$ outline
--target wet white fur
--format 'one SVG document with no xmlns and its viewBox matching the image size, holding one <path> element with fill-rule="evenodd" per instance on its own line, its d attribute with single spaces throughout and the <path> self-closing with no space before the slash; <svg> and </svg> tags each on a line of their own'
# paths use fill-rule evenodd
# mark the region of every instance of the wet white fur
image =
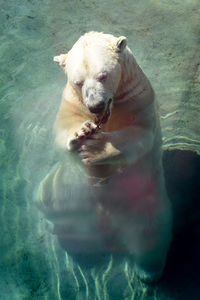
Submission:
<svg viewBox="0 0 200 300">
<path fill-rule="evenodd" d="M 66 103 L 73 105 L 75 100 L 83 105 L 87 105 L 85 101 L 85 90 L 89 87 L 94 87 L 100 95 L 105 94 L 113 99 L 113 113 L 118 107 L 122 112 L 127 109 L 133 112 L 134 120 L 133 125 L 110 132 L 106 126 L 102 127 L 101 138 L 106 139 L 105 148 L 102 154 L 91 150 L 96 146 L 98 151 L 98 139 L 93 141 L 93 146 L 86 140 L 83 150 L 82 162 L 87 166 L 102 164 L 110 166 L 119 163 L 119 167 L 107 183 L 98 189 L 99 202 L 104 199 L 113 204 L 113 209 L 104 208 L 109 217 L 112 224 L 126 248 L 134 255 L 137 264 L 136 271 L 140 277 L 147 281 L 156 280 L 162 273 L 165 263 L 169 246 L 171 241 L 172 216 L 170 203 L 166 193 L 162 163 L 161 137 L 158 113 L 152 88 L 148 80 L 138 65 L 130 49 L 126 46 L 120 53 L 116 45 L 122 42 L 117 37 L 100 33 L 91 32 L 81 37 L 68 53 L 54 58 L 64 69 L 68 77 L 68 82 L 63 95 L 63 100 L 56 120 L 56 132 L 58 144 L 66 150 L 66 144 L 74 138 L 74 132 L 81 132 L 82 120 L 77 119 L 73 116 L 66 116 L 68 122 L 66 126 L 64 110 Z M 146 181 L 155 183 L 155 196 L 153 200 L 151 195 L 147 195 L 141 200 L 141 211 L 139 216 L 137 211 L 120 211 L 115 204 L 114 195 L 120 195 L 121 191 L 117 184 L 122 180 L 129 180 L 132 176 L 137 178 L 137 170 L 139 170 L 141 178 L 145 178 Z M 103 83 L 98 81 L 98 75 L 104 72 L 108 73 L 108 79 Z M 125 170 L 121 167 L 118 159 L 122 154 L 125 159 L 127 166 Z M 147 210 L 150 201 L 154 202 L 156 208 L 152 218 L 151 211 Z M 123 199 L 118 199 L 123 207 Z M 82 110 L 81 105 L 77 104 L 78 109 Z M 148 231 L 148 238 L 143 234 Z M 82 83 L 81 87 L 76 83 Z M 65 109 L 66 115 L 69 110 Z M 134 185 L 133 190 L 138 188 Z"/>
</svg>

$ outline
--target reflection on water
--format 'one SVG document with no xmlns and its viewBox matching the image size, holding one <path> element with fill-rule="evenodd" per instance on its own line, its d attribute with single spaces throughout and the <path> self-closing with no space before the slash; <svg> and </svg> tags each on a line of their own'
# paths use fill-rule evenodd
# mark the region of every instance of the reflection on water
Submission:
<svg viewBox="0 0 200 300">
<path fill-rule="evenodd" d="M 166 299 L 198 299 L 200 294 L 198 277 L 199 267 L 197 257 L 199 246 L 191 232 L 186 232 L 190 248 L 183 251 L 182 247 L 185 236 L 172 248 L 163 280 L 160 284 L 152 287 L 145 286 L 134 277 L 132 261 L 130 257 L 117 254 L 101 254 L 91 267 L 91 257 L 86 256 L 73 258 L 61 249 L 53 232 L 52 224 L 47 222 L 33 202 L 35 198 L 35 188 L 62 156 L 54 148 L 52 127 L 60 101 L 64 78 L 52 61 L 53 56 L 69 50 L 80 35 L 89 30 L 104 31 L 118 36 L 123 35 L 127 36 L 129 45 L 141 66 L 150 79 L 155 89 L 160 107 L 164 145 L 165 149 L 177 149 L 199 151 L 199 108 L 198 103 L 199 93 L 198 28 L 199 5 L 197 0 L 171 1 L 130 1 L 122 2 L 113 0 L 109 2 L 105 1 L 45 1 L 12 0 L 8 2 L 2 0 L 0 11 L 1 42 L 0 47 L 1 56 L 0 117 L 0 163 L 1 173 L 0 194 L 1 198 L 0 295 L 4 299 L 96 299 Z M 182 203 L 182 199 L 192 198 L 193 202 L 197 205 L 196 195 L 198 191 L 199 158 L 196 154 L 167 152 L 165 158 L 169 193 L 176 196 L 177 203 Z M 181 252 L 181 258 L 190 266 L 184 268 L 176 251 Z M 189 211 L 187 207 L 182 213 L 189 224 Z M 198 234 L 198 228 L 191 230 Z M 72 170 L 72 182 L 74 177 Z"/>
</svg>

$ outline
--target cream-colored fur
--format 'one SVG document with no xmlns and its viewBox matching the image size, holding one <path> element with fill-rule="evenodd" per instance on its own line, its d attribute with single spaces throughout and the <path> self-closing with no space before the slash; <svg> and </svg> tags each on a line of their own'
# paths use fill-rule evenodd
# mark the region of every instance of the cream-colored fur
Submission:
<svg viewBox="0 0 200 300">
<path fill-rule="evenodd" d="M 108 219 L 124 248 L 134 255 L 136 263 L 136 272 L 144 281 L 152 281 L 158 279 L 162 273 L 171 239 L 171 230 L 172 224 L 170 204 L 166 192 L 162 164 L 161 137 L 159 121 L 157 109 L 152 88 L 148 80 L 136 62 L 131 50 L 127 46 L 125 37 L 117 38 L 111 35 L 94 32 L 90 32 L 81 37 L 75 44 L 68 54 L 62 54 L 53 58 L 64 70 L 68 77 L 68 81 L 63 93 L 62 102 L 57 117 L 55 125 L 56 142 L 62 149 L 76 152 L 81 159 L 89 178 L 90 185 L 93 189 L 99 206 Z"/>
</svg>

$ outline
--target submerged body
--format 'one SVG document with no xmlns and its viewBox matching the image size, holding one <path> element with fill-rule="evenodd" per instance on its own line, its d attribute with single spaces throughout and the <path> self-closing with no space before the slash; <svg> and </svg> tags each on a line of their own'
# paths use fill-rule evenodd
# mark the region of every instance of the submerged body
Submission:
<svg viewBox="0 0 200 300">
<path fill-rule="evenodd" d="M 153 281 L 158 279 L 162 273 L 171 239 L 172 220 L 170 203 L 166 193 L 162 163 L 161 136 L 157 109 L 152 88 L 148 80 L 136 62 L 131 50 L 127 46 L 125 37 L 115 38 L 114 36 L 101 33 L 91 32 L 81 37 L 73 47 L 68 54 L 63 54 L 54 58 L 64 69 L 68 77 L 68 82 L 64 91 L 61 105 L 57 117 L 55 125 L 56 141 L 63 150 L 75 152 L 79 156 L 88 176 L 88 187 L 91 191 L 89 201 L 94 209 L 99 222 L 106 232 L 105 224 L 109 227 L 108 231 L 114 232 L 117 239 L 122 248 L 134 255 L 136 265 L 135 269 L 140 278 L 146 281 Z M 87 235 L 94 231 L 93 223 L 88 222 Z"/>
</svg>

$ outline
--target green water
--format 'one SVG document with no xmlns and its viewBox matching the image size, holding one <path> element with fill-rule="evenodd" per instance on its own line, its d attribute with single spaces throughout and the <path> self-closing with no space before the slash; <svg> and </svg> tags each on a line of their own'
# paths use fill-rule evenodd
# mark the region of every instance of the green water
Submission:
<svg viewBox="0 0 200 300">
<path fill-rule="evenodd" d="M 200 5 L 198 0 L 131 0 L 125 1 L 113 0 L 109 1 L 85 0 L 14 0 L 6 1 L 0 0 L 0 117 L 0 274 L 0 299 L 11 300 L 43 299 L 54 300 L 86 300 L 173 299 L 200 299 L 199 258 L 199 227 L 195 226 L 178 236 L 172 248 L 163 278 L 159 284 L 152 286 L 147 286 L 134 277 L 132 258 L 121 255 L 105 255 L 100 259 L 98 264 L 91 267 L 74 259 L 65 252 L 58 243 L 55 235 L 51 234 L 52 226 L 37 209 L 34 203 L 36 186 L 60 158 L 54 146 L 52 128 L 60 102 L 62 90 L 65 83 L 65 77 L 53 61 L 53 56 L 68 51 L 81 34 L 91 30 L 103 31 L 118 36 L 123 35 L 127 37 L 129 46 L 154 87 L 160 107 L 164 149 L 173 151 L 165 153 L 165 168 L 169 193 L 181 202 L 185 198 L 194 202 L 193 210 L 199 209 L 198 203 L 199 157 L 200 150 L 199 101 L 200 89 L 199 26 Z"/>
</svg>

